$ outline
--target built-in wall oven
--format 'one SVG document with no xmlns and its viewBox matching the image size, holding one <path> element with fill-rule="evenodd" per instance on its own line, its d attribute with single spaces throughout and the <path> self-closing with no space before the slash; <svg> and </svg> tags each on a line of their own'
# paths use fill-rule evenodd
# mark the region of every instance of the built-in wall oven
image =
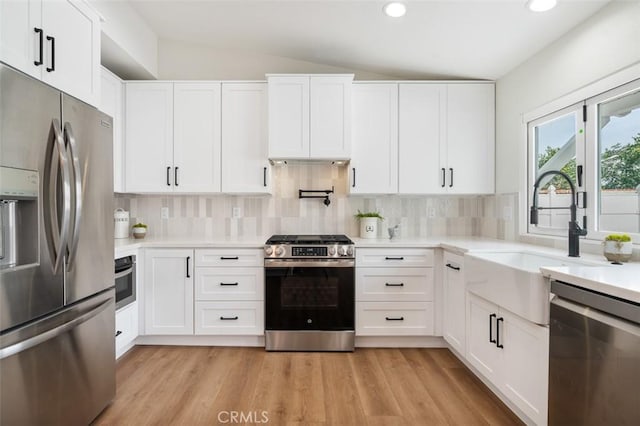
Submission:
<svg viewBox="0 0 640 426">
<path fill-rule="evenodd" d="M 136 256 L 126 256 L 115 260 L 115 279 L 116 301 L 116 310 L 121 308 L 135 301 L 136 299 Z"/>
<path fill-rule="evenodd" d="M 313 235 L 290 236 L 276 235 L 269 239 L 265 246 L 265 333 L 267 350 L 300 351 L 352 351 L 354 347 L 355 325 L 355 263 L 353 242 L 344 235 L 317 236 Z"/>
</svg>

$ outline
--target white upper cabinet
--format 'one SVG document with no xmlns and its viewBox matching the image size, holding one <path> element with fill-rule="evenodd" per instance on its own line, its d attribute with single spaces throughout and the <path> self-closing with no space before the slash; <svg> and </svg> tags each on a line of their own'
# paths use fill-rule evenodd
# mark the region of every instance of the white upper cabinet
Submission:
<svg viewBox="0 0 640 426">
<path fill-rule="evenodd" d="M 398 189 L 398 85 L 394 83 L 358 83 L 353 85 L 352 94 L 352 153 L 350 165 L 350 178 L 349 189 L 351 194 L 388 194 L 397 193 Z"/>
<path fill-rule="evenodd" d="M 0 1 L 0 60 L 60 90 L 95 106 L 99 105 L 101 71 L 100 66 L 100 16 L 83 0 L 63 0 L 55 1 L 29 0 L 27 1 Z"/>
<path fill-rule="evenodd" d="M 220 110 L 221 106 L 221 84 L 215 83 L 174 83 L 174 137 L 173 182 L 174 192 L 201 193 L 220 192 L 221 140 Z"/>
<path fill-rule="evenodd" d="M 127 192 L 173 192 L 173 83 L 143 83 L 125 83 L 125 186 Z"/>
<path fill-rule="evenodd" d="M 447 188 L 450 193 L 493 193 L 495 189 L 495 97 L 493 84 L 480 83 L 448 84 L 447 89 L 447 180 Z"/>
<path fill-rule="evenodd" d="M 463 193 L 467 194 L 494 193 L 494 153 L 495 149 L 494 122 L 495 111 L 493 83 L 462 83 L 444 84 L 424 83 L 410 83 L 400 84 L 399 95 L 399 193 L 411 194 Z"/>
<path fill-rule="evenodd" d="M 126 191 L 148 193 L 176 192 L 185 193 L 211 193 L 220 191 L 221 140 L 220 109 L 221 90 L 220 83 L 135 82 L 126 84 L 125 159 Z"/>
<path fill-rule="evenodd" d="M 271 189 L 270 182 L 270 168 L 267 152 L 267 83 L 222 83 L 222 192 L 229 193 L 269 193 Z"/>
<path fill-rule="evenodd" d="M 350 148 L 351 130 L 350 126 L 351 112 L 351 85 L 354 75 L 268 75 L 269 147 L 269 158 L 276 159 L 349 159 L 351 155 Z"/>
<path fill-rule="evenodd" d="M 115 75 L 105 68 L 102 68 L 101 81 L 101 92 L 99 109 L 113 118 L 113 144 L 114 178 L 114 192 L 124 192 L 124 169 L 123 123 L 124 91 L 123 82 Z"/>
</svg>

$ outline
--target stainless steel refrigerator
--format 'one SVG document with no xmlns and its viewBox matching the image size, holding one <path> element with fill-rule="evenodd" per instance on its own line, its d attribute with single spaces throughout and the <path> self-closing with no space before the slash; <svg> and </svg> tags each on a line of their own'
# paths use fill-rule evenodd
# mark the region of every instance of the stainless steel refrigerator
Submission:
<svg viewBox="0 0 640 426">
<path fill-rule="evenodd" d="M 113 246 L 112 119 L 92 107 L 0 63 L 0 250 L 0 424 L 88 424 L 108 405 L 115 395 L 114 314 L 115 306 Z"/>
</svg>

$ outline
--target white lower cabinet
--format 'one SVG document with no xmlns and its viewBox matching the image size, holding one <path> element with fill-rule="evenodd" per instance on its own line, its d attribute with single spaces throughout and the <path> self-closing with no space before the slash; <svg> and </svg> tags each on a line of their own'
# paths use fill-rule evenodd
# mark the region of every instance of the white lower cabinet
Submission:
<svg viewBox="0 0 640 426">
<path fill-rule="evenodd" d="M 137 302 L 133 302 L 115 312 L 115 355 L 117 359 L 133 347 L 135 339 L 138 335 L 138 311 L 139 313 Z"/>
<path fill-rule="evenodd" d="M 467 361 L 495 386 L 530 419 L 537 424 L 547 424 L 548 370 L 548 350 L 549 334 L 548 327 L 535 324 L 525 320 L 509 312 L 486 300 L 469 293 L 467 299 Z"/>
<path fill-rule="evenodd" d="M 193 321 L 194 307 L 194 270 L 193 266 L 194 254 L 193 249 L 148 249 L 145 253 L 145 289 L 144 293 L 145 307 L 145 335 L 192 335 L 194 331 Z"/>
<path fill-rule="evenodd" d="M 195 335 L 264 335 L 264 277 L 263 254 L 261 249 L 217 249 L 198 249 L 194 252 L 196 257 L 195 324 Z"/>
<path fill-rule="evenodd" d="M 466 293 L 464 277 L 464 257 L 447 251 L 446 250 L 443 254 L 442 270 L 443 274 L 443 337 L 460 355 L 464 355 L 466 346 Z"/>
<path fill-rule="evenodd" d="M 363 265 L 356 268 L 356 336 L 429 336 L 434 334 L 434 292 L 433 251 L 428 249 L 378 248 L 361 248 L 356 250 L 357 265 Z"/>
</svg>

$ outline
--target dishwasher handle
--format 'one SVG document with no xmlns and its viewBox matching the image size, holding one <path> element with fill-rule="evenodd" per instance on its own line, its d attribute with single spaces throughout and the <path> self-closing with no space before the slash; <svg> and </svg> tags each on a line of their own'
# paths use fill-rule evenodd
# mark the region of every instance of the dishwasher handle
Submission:
<svg viewBox="0 0 640 426">
<path fill-rule="evenodd" d="M 640 324 L 634 323 L 630 321 L 613 316 L 593 308 L 575 303 L 566 299 L 560 297 L 555 294 L 551 294 L 551 304 L 567 310 L 579 315 L 607 325 L 607 326 L 624 331 L 640 338 Z M 553 315 L 551 319 L 553 321 Z"/>
</svg>

